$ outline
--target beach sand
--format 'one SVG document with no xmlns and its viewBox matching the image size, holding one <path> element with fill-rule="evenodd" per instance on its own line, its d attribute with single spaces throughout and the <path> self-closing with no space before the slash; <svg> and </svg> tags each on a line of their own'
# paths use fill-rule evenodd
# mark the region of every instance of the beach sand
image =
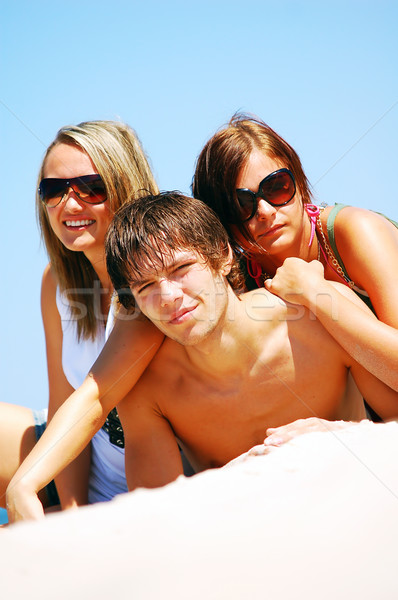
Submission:
<svg viewBox="0 0 398 600">
<path fill-rule="evenodd" d="M 398 424 L 363 424 L 339 432 L 305 434 L 263 456 L 246 457 L 226 468 L 208 471 L 188 479 L 182 478 L 159 490 L 141 490 L 121 496 L 109 503 L 87 507 L 71 512 L 51 515 L 42 521 L 17 524 L 0 531 L 1 586 L 3 598 L 22 599 L 155 599 L 192 600 L 229 599 L 327 599 L 397 600 L 398 584 L 396 575 L 398 528 Z"/>
</svg>

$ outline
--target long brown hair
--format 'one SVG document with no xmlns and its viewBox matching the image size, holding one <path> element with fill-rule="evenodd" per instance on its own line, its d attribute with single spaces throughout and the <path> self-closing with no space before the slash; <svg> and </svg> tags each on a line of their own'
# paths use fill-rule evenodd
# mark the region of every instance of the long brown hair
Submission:
<svg viewBox="0 0 398 600">
<path fill-rule="evenodd" d="M 53 147 L 62 143 L 78 147 L 88 155 L 105 184 L 111 214 L 128 201 L 140 195 L 151 193 L 157 193 L 158 189 L 145 154 L 134 130 L 124 123 L 109 121 L 90 121 L 74 126 L 67 126 L 60 129 L 54 140 L 45 153 L 39 173 L 38 181 L 40 182 L 44 175 L 46 160 Z M 73 319 L 76 319 L 78 338 L 94 339 L 98 329 L 102 324 L 96 313 L 94 291 L 95 287 L 99 288 L 98 277 L 91 263 L 82 252 L 68 250 L 56 236 L 50 225 L 46 209 L 36 191 L 36 208 L 39 225 L 53 271 L 57 279 L 60 291 L 67 294 Z"/>
<path fill-rule="evenodd" d="M 309 183 L 303 169 L 298 155 L 290 145 L 270 127 L 259 118 L 241 113 L 236 113 L 227 125 L 222 128 L 206 143 L 197 160 L 192 186 L 192 190 L 194 197 L 201 199 L 216 212 L 230 237 L 231 244 L 236 248 L 237 244 L 231 232 L 231 213 L 237 214 L 236 182 L 239 174 L 246 164 L 253 150 L 260 150 L 273 159 L 283 167 L 290 169 L 295 177 L 297 189 L 303 203 L 310 203 L 312 196 Z M 237 227 L 247 241 L 254 243 L 253 239 L 244 223 L 239 222 Z"/>
</svg>

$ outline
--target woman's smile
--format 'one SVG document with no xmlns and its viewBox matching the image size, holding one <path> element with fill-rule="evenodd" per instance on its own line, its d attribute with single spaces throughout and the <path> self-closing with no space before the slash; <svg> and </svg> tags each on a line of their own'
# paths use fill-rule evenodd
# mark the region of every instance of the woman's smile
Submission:
<svg viewBox="0 0 398 600">
<path fill-rule="evenodd" d="M 68 250 L 84 252 L 89 260 L 94 259 L 97 263 L 99 254 L 104 255 L 104 243 L 105 235 L 111 219 L 108 202 L 95 205 L 89 205 L 79 198 L 71 187 L 57 206 L 47 208 L 47 213 L 50 224 L 55 234 Z M 88 155 L 78 147 L 67 144 L 59 143 L 52 148 L 46 160 L 44 174 L 45 178 L 55 178 L 66 179 L 96 174 L 97 170 Z"/>
</svg>

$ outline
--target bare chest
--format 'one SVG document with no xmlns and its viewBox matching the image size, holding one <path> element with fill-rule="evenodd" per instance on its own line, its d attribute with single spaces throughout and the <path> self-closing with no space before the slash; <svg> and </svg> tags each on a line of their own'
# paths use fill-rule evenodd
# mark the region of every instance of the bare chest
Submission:
<svg viewBox="0 0 398 600">
<path fill-rule="evenodd" d="M 241 351 L 248 369 L 242 369 L 242 364 L 237 364 L 236 371 L 217 377 L 206 376 L 203 372 L 186 365 L 178 356 L 160 362 L 149 375 L 156 384 L 157 393 L 156 400 L 158 408 L 171 425 L 176 435 L 186 449 L 189 456 L 201 468 L 220 466 L 252 447 L 263 442 L 267 428 L 282 425 L 299 418 L 314 416 L 330 419 L 340 418 L 347 374 L 345 369 L 334 365 L 332 375 L 326 384 L 325 361 L 312 352 L 312 360 L 308 361 L 308 351 L 305 343 L 287 338 L 275 336 L 258 352 L 243 347 Z M 223 357 L 214 356 L 215 366 Z"/>
</svg>

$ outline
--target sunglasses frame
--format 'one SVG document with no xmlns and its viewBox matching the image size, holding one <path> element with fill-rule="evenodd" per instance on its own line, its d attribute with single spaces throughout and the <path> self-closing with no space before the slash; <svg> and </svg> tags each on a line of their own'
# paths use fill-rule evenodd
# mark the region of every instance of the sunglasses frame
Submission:
<svg viewBox="0 0 398 600">
<path fill-rule="evenodd" d="M 253 192 L 253 191 L 246 188 L 240 188 L 236 189 L 236 193 L 240 191 L 247 192 L 251 194 L 252 200 L 252 210 L 249 217 L 243 219 L 239 219 L 240 222 L 246 222 L 250 220 L 254 217 L 256 213 L 258 208 L 258 204 L 257 199 L 260 198 L 264 200 L 269 204 L 274 207 L 280 207 L 285 205 L 289 203 L 294 197 L 296 193 L 296 184 L 295 179 L 293 173 L 289 169 L 285 168 L 281 168 L 273 172 L 268 175 L 260 182 L 259 187 L 257 192 Z M 280 204 L 276 204 L 271 201 L 260 193 L 261 188 L 266 181 L 272 177 L 280 173 L 287 173 L 293 183 L 294 191 L 290 198 L 286 201 Z M 237 197 L 238 205 L 240 200 Z"/>
<path fill-rule="evenodd" d="M 102 183 L 105 191 L 106 192 L 105 184 L 99 174 L 92 174 L 90 175 L 83 175 L 83 176 L 65 179 L 59 178 L 43 178 L 40 182 L 38 189 L 38 194 L 41 201 L 47 208 L 54 208 L 60 204 L 71 188 L 79 199 L 89 205 L 98 205 L 104 203 L 107 199 L 106 195 L 103 200 L 95 202 L 91 202 L 80 196 L 81 190 L 78 183 L 86 185 L 98 181 Z M 64 190 L 59 201 L 55 204 L 49 206 L 49 201 L 58 196 L 55 195 L 46 200 L 42 191 L 42 184 L 47 181 L 53 181 L 64 182 Z"/>
</svg>

